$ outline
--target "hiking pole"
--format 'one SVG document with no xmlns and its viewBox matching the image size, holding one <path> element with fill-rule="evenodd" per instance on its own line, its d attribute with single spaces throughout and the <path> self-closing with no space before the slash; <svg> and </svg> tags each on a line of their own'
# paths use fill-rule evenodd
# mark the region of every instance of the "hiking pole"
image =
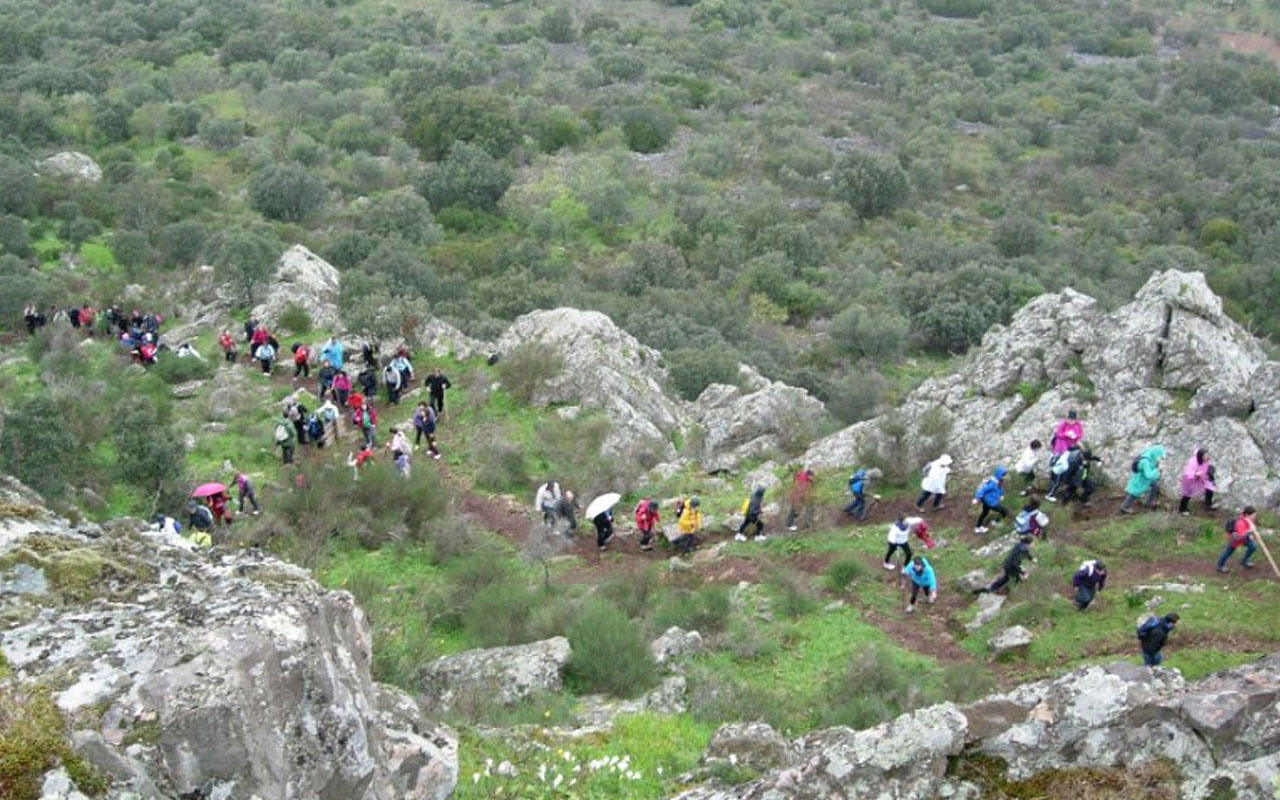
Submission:
<svg viewBox="0 0 1280 800">
<path fill-rule="evenodd" d="M 1271 555 L 1265 543 L 1261 530 L 1259 530 L 1256 537 L 1260 547 L 1277 577 L 1280 578 L 1280 570 Z"/>
</svg>

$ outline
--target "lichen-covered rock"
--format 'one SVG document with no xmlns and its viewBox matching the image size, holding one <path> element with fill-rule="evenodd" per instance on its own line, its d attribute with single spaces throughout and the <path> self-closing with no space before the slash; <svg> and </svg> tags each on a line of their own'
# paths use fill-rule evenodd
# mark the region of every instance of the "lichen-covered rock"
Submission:
<svg viewBox="0 0 1280 800">
<path fill-rule="evenodd" d="M 513 705 L 538 693 L 559 691 L 562 687 L 563 672 L 572 653 L 569 641 L 562 636 L 521 645 L 467 651 L 438 659 L 426 665 L 419 675 L 420 700 L 428 711 L 448 709 L 483 700 Z"/>
<path fill-rule="evenodd" d="M 72 151 L 61 151 L 39 162 L 39 170 L 44 173 L 72 178 L 93 183 L 101 181 L 103 177 L 103 171 L 97 162 L 91 157 L 83 153 Z"/>
<path fill-rule="evenodd" d="M 651 651 L 656 662 L 660 665 L 665 665 L 674 660 L 699 653 L 703 650 L 704 642 L 700 633 L 696 630 L 687 631 L 677 626 L 672 626 L 650 644 Z"/>
<path fill-rule="evenodd" d="M 306 310 L 316 330 L 337 330 L 341 325 L 338 305 L 340 286 L 340 274 L 337 269 L 301 244 L 296 244 L 282 254 L 276 265 L 273 278 L 264 286 L 266 298 L 252 310 L 254 315 L 273 329 L 277 327 L 280 316 L 289 306 L 295 304 Z"/>
<path fill-rule="evenodd" d="M 704 431 L 702 463 L 707 470 L 734 469 L 744 460 L 772 455 L 798 444 L 802 447 L 814 436 L 827 416 L 824 404 L 803 389 L 767 380 L 750 389 L 718 384 L 708 386 L 692 406 L 693 417 Z"/>
<path fill-rule="evenodd" d="M 463 360 L 478 356 L 486 356 L 494 352 L 496 348 L 493 343 L 476 340 L 468 336 L 449 323 L 435 318 L 429 318 L 420 331 L 419 337 L 424 346 L 434 357 L 441 358 L 451 356 L 457 359 Z"/>
<path fill-rule="evenodd" d="M 1008 325 L 991 328 L 957 374 L 926 381 L 890 414 L 854 425 L 813 444 L 804 458 L 816 467 L 848 466 L 868 449 L 888 450 L 890 429 L 902 428 L 909 461 L 923 463 L 945 448 L 956 460 L 957 470 L 983 475 L 995 464 L 1011 465 L 1032 438 L 1048 442 L 1053 427 L 1071 408 L 1079 411 L 1085 426 L 1085 444 L 1102 458 L 1113 479 L 1122 479 L 1128 462 L 1149 444 L 1162 443 L 1168 451 L 1161 482 L 1165 495 L 1177 496 L 1181 464 L 1197 446 L 1208 449 L 1216 464 L 1219 494 L 1239 503 L 1265 504 L 1280 501 L 1280 403 L 1276 389 L 1280 368 L 1267 360 L 1258 342 L 1227 316 L 1201 273 L 1170 271 L 1154 274 L 1129 305 L 1104 313 L 1092 299 L 1070 289 L 1031 300 Z"/>
<path fill-rule="evenodd" d="M 999 632 L 988 640 L 988 646 L 994 655 L 998 657 L 1025 655 L 1034 638 L 1030 630 L 1020 625 L 1015 625 Z"/>
<path fill-rule="evenodd" d="M 303 570 L 256 551 L 199 551 L 183 539 L 150 531 L 140 523 L 122 519 L 104 528 L 74 527 L 43 509 L 31 494 L 0 487 L 0 572 L 37 571 L 43 576 L 43 592 L 30 591 L 35 582 L 5 582 L 0 598 L 0 650 L 18 682 L 47 685 L 68 721 L 75 751 L 114 779 L 111 797 L 270 797 L 285 800 L 333 796 L 369 800 L 441 800 L 452 791 L 457 770 L 454 738 L 446 729 L 429 727 L 404 693 L 374 683 L 370 675 L 371 631 L 349 593 L 325 591 Z"/>
<path fill-rule="evenodd" d="M 704 762 L 723 761 L 763 771 L 784 766 L 790 761 L 792 754 L 788 743 L 773 727 L 761 722 L 723 724 L 714 734 L 704 753 Z"/>
</svg>

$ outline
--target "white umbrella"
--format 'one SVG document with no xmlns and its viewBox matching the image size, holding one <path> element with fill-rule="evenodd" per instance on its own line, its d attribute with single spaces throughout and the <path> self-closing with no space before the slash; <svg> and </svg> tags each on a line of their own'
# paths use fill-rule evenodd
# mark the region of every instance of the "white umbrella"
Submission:
<svg viewBox="0 0 1280 800">
<path fill-rule="evenodd" d="M 585 518 L 589 520 L 610 509 L 620 501 L 621 495 L 617 493 L 606 493 L 596 498 L 589 504 L 585 513 Z"/>
</svg>

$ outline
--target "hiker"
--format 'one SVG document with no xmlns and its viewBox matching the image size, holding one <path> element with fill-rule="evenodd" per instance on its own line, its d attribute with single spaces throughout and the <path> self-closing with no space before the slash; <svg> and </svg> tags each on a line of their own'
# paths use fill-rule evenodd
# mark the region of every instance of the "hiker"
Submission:
<svg viewBox="0 0 1280 800">
<path fill-rule="evenodd" d="M 428 391 L 430 403 L 438 415 L 443 415 L 445 410 L 445 392 L 452 385 L 448 378 L 442 374 L 439 367 L 434 367 L 424 382 Z"/>
<path fill-rule="evenodd" d="M 378 353 L 378 347 L 375 343 L 369 342 L 362 343 L 361 351 L 362 361 L 366 368 L 371 368 L 377 365 L 378 361 L 377 355 Z"/>
<path fill-rule="evenodd" d="M 328 360 L 322 358 L 320 367 L 317 374 L 318 380 L 318 396 L 320 401 L 324 402 L 329 395 L 333 392 L 333 383 L 337 372 Z"/>
<path fill-rule="evenodd" d="M 1062 489 L 1067 475 L 1071 468 L 1073 461 L 1078 462 L 1082 452 L 1079 444 L 1072 444 L 1068 450 L 1052 455 L 1049 462 L 1050 483 L 1046 498 L 1049 502 L 1057 502 L 1057 495 Z"/>
<path fill-rule="evenodd" d="M 325 423 L 317 413 L 310 413 L 306 418 L 304 427 L 306 432 L 308 441 L 315 444 L 318 449 L 322 449 L 327 442 Z"/>
<path fill-rule="evenodd" d="M 1242 546 L 1244 547 L 1242 566 L 1247 569 L 1253 567 L 1252 559 L 1257 550 L 1256 538 L 1259 534 L 1256 525 L 1256 509 L 1252 506 L 1246 506 L 1238 517 L 1233 518 L 1226 523 L 1228 537 L 1226 546 L 1220 555 L 1217 564 L 1217 570 L 1221 573 L 1228 573 L 1229 569 L 1227 565 L 1235 550 Z"/>
<path fill-rule="evenodd" d="M 391 428 L 393 435 L 388 447 L 392 454 L 394 466 L 399 474 L 407 480 L 410 476 L 411 465 L 410 461 L 411 447 L 405 434 L 400 426 L 396 425 Z"/>
<path fill-rule="evenodd" d="M 643 497 L 637 505 L 634 512 L 634 517 L 637 529 L 641 534 L 640 547 L 641 551 L 651 551 L 653 547 L 653 539 L 654 529 L 660 525 L 659 503 L 655 500 Z"/>
<path fill-rule="evenodd" d="M 300 404 L 295 400 L 290 399 L 286 407 L 286 415 L 294 428 L 297 441 L 299 445 L 307 445 L 306 408 Z"/>
<path fill-rule="evenodd" d="M 1072 578 L 1072 583 L 1075 590 L 1074 600 L 1078 611 L 1085 611 L 1095 598 L 1097 593 L 1103 589 L 1108 575 L 1105 564 L 1101 560 L 1091 559 L 1083 562 Z"/>
<path fill-rule="evenodd" d="M 557 482 L 550 480 L 540 485 L 535 494 L 535 510 L 543 514 L 544 523 L 548 526 L 554 526 L 556 519 L 556 508 L 562 496 L 562 490 Z"/>
<path fill-rule="evenodd" d="M 80 310 L 80 322 L 89 337 L 93 337 L 93 325 L 95 318 L 95 309 L 86 302 L 82 306 Z"/>
<path fill-rule="evenodd" d="M 177 349 L 175 353 L 177 358 L 196 358 L 197 360 L 204 361 L 203 357 L 194 347 L 190 342 L 183 342 Z"/>
<path fill-rule="evenodd" d="M 250 316 L 244 324 L 243 329 L 246 343 L 252 346 L 257 344 L 254 340 L 254 335 L 258 327 L 258 322 L 255 316 Z"/>
<path fill-rule="evenodd" d="M 1036 470 L 1039 459 L 1039 451 L 1043 448 L 1040 440 L 1032 439 L 1015 465 L 1015 470 L 1022 479 L 1023 487 L 1021 491 L 1021 496 L 1026 496 L 1036 489 Z"/>
<path fill-rule="evenodd" d="M 904 555 L 904 568 L 913 556 L 909 540 L 912 530 L 924 520 L 919 517 L 900 517 L 889 525 L 887 536 L 887 549 L 883 561 L 883 565 L 886 570 L 894 570 L 895 566 L 892 561 L 893 554 L 897 550 L 902 550 Z"/>
<path fill-rule="evenodd" d="M 922 542 L 927 550 L 935 549 L 937 544 L 931 535 L 930 528 L 926 520 L 922 519 L 913 526 L 914 535 Z"/>
<path fill-rule="evenodd" d="M 339 371 L 343 369 L 344 361 L 344 349 L 342 344 L 337 340 L 336 336 L 331 336 L 322 349 L 321 354 L 322 358 L 327 361 L 332 366 L 335 371 Z"/>
<path fill-rule="evenodd" d="M 1065 452 L 1073 445 L 1083 443 L 1083 428 L 1075 409 L 1070 409 L 1066 418 L 1060 421 L 1054 431 L 1051 441 L 1051 453 L 1055 455 Z"/>
<path fill-rule="evenodd" d="M 1002 504 L 1004 492 L 1003 480 L 1007 472 L 1003 466 L 997 466 L 990 477 L 978 489 L 971 503 L 975 505 L 981 503 L 982 508 L 974 528 L 974 533 L 983 534 L 989 530 L 985 523 L 989 515 L 995 513 L 999 515 L 999 521 L 993 521 L 992 526 L 998 526 L 1008 515 L 1008 511 Z"/>
<path fill-rule="evenodd" d="M 993 593 L 1007 586 L 1010 582 L 1017 583 L 1025 576 L 1022 565 L 1024 558 L 1036 562 L 1031 551 L 1032 537 L 1023 535 L 1007 554 L 1002 565 L 1002 575 L 989 585 L 974 590 L 974 594 L 987 593 Z"/>
<path fill-rule="evenodd" d="M 1097 486 L 1090 476 L 1093 463 L 1101 463 L 1102 459 L 1094 456 L 1091 450 L 1080 450 L 1073 453 L 1063 480 L 1065 486 L 1062 490 L 1061 503 L 1065 506 L 1078 495 L 1080 506 L 1087 506 Z"/>
<path fill-rule="evenodd" d="M 228 506 L 229 498 L 225 492 L 220 492 L 209 497 L 208 502 L 212 512 L 215 524 L 221 523 L 225 525 L 230 525 L 232 521 L 231 515 L 227 507 Z"/>
<path fill-rule="evenodd" d="M 394 368 L 399 375 L 399 385 L 402 391 L 407 390 L 411 385 L 414 375 L 413 369 L 407 348 L 401 347 L 389 365 Z"/>
<path fill-rule="evenodd" d="M 189 500 L 186 506 L 188 517 L 189 527 L 195 531 L 203 532 L 208 538 L 208 532 L 214 527 L 214 519 L 212 510 L 207 506 L 194 500 Z"/>
<path fill-rule="evenodd" d="M 906 613 L 914 613 L 917 597 L 923 589 L 927 603 L 934 604 L 937 600 L 938 588 L 934 571 L 929 561 L 921 556 L 915 556 L 910 562 L 903 567 L 901 574 L 910 581 L 910 596 L 906 609 Z"/>
<path fill-rule="evenodd" d="M 145 367 L 153 366 L 156 362 L 158 348 L 155 343 L 148 339 L 141 344 L 136 351 L 139 363 Z M 150 333 L 145 335 L 150 338 Z"/>
<path fill-rule="evenodd" d="M 251 335 L 250 352 L 251 356 L 256 358 L 258 350 L 264 345 L 271 345 L 271 350 L 274 358 L 276 347 L 272 342 L 272 338 L 269 331 L 266 326 L 258 324 L 253 330 Z"/>
<path fill-rule="evenodd" d="M 366 400 L 353 412 L 353 423 L 360 429 L 367 447 L 372 448 L 376 446 L 376 435 L 377 415 L 371 400 Z"/>
<path fill-rule="evenodd" d="M 1039 509 L 1039 500 L 1033 497 L 1026 502 L 1021 510 L 1016 516 L 1014 522 L 1014 532 L 1020 535 L 1039 537 L 1043 540 L 1047 537 L 1046 529 L 1049 523 L 1049 517 Z"/>
<path fill-rule="evenodd" d="M 572 537 L 573 532 L 577 527 L 576 512 L 578 507 L 575 501 L 574 492 L 566 490 L 555 504 L 554 511 L 557 518 L 561 518 L 567 521 L 566 535 Z"/>
<path fill-rule="evenodd" d="M 804 527 L 808 529 L 812 527 L 814 518 L 813 497 L 813 482 L 816 475 L 811 468 L 805 466 L 794 476 L 793 485 L 788 498 L 789 508 L 786 524 L 788 530 L 793 532 L 798 530 L 797 522 L 803 518 Z"/>
<path fill-rule="evenodd" d="M 259 361 L 262 374 L 269 377 L 272 371 L 273 363 L 276 357 L 276 349 L 268 342 L 265 341 L 256 347 L 253 354 L 255 359 Z"/>
<path fill-rule="evenodd" d="M 347 460 L 347 465 L 351 467 L 353 471 L 353 482 L 359 480 L 359 471 L 367 465 L 374 456 L 374 449 L 366 442 L 359 452 L 350 453 Z"/>
<path fill-rule="evenodd" d="M 339 439 L 339 422 L 341 414 L 331 398 L 324 401 L 317 413 L 323 425 L 324 431 L 324 438 L 323 445 L 335 444 Z"/>
<path fill-rule="evenodd" d="M 1134 514 L 1132 506 L 1145 495 L 1146 499 L 1144 505 L 1148 508 L 1155 507 L 1159 489 L 1158 482 L 1161 474 L 1159 463 L 1166 451 L 1162 445 L 1152 445 L 1131 463 L 1131 474 L 1125 489 L 1125 496 L 1119 509 L 1120 513 Z"/>
<path fill-rule="evenodd" d="M 420 402 L 414 412 L 412 422 L 416 432 L 415 439 L 415 445 L 420 444 L 422 438 L 426 438 L 429 452 L 433 459 L 439 460 L 441 456 L 436 444 L 435 432 L 437 419 L 435 410 L 425 402 Z"/>
<path fill-rule="evenodd" d="M 237 356 L 237 347 L 235 341 L 228 331 L 224 330 L 219 337 L 218 343 L 224 355 L 224 361 L 227 363 L 235 363 Z"/>
<path fill-rule="evenodd" d="M 260 509 L 252 483 L 248 475 L 239 471 L 233 479 L 238 491 L 238 509 L 240 513 L 244 513 L 246 499 L 249 501 L 253 509 L 252 514 L 256 516 L 260 513 Z"/>
<path fill-rule="evenodd" d="M 295 369 L 294 381 L 301 377 L 307 379 L 310 375 L 310 348 L 304 344 L 295 342 L 291 347 Z"/>
<path fill-rule="evenodd" d="M 758 541 L 763 541 L 767 538 L 764 532 L 764 524 L 761 518 L 765 491 L 763 487 L 756 487 L 751 495 L 743 502 L 742 511 L 744 517 L 735 536 L 735 540 L 741 542 L 748 541 L 745 533 L 748 528 L 754 526 L 753 538 Z"/>
<path fill-rule="evenodd" d="M 678 533 L 672 544 L 680 555 L 687 555 L 697 546 L 697 535 L 702 526 L 703 516 L 700 507 L 700 498 L 695 495 L 684 506 L 678 513 L 677 529 Z"/>
<path fill-rule="evenodd" d="M 1181 494 L 1179 511 L 1182 516 L 1190 516 L 1189 504 L 1194 496 L 1203 493 L 1205 511 L 1214 510 L 1213 500 L 1216 487 L 1214 482 L 1215 470 L 1204 448 L 1197 448 L 1184 467 L 1181 480 Z"/>
<path fill-rule="evenodd" d="M 924 505 L 933 496 L 933 510 L 940 510 L 944 507 L 943 503 L 946 492 L 946 483 L 951 470 L 952 458 L 947 454 L 942 454 L 939 458 L 927 464 L 923 470 L 924 475 L 921 484 L 921 493 L 915 504 L 915 512 L 924 513 Z"/>
<path fill-rule="evenodd" d="M 274 442 L 281 448 L 283 464 L 288 465 L 293 463 L 294 447 L 296 432 L 288 416 L 288 411 L 285 411 L 277 422 L 274 434 Z"/>
<path fill-rule="evenodd" d="M 388 363 L 383 369 L 383 382 L 387 390 L 388 400 L 391 405 L 398 405 L 401 387 L 401 373 L 394 367 L 393 363 Z"/>
<path fill-rule="evenodd" d="M 172 517 L 162 514 L 158 514 L 152 519 L 153 530 L 156 532 L 175 536 L 180 534 L 182 527 L 180 523 Z"/>
<path fill-rule="evenodd" d="M 597 532 L 597 546 L 599 551 L 603 552 L 607 550 L 607 544 L 614 534 L 612 509 L 606 509 L 595 516 L 592 520 Z"/>
<path fill-rule="evenodd" d="M 366 398 L 371 399 L 376 395 L 377 385 L 377 377 L 374 373 L 371 367 L 367 366 L 357 375 L 357 382 L 360 386 Z"/>
<path fill-rule="evenodd" d="M 1180 619 L 1178 613 L 1172 613 L 1162 617 L 1151 616 L 1137 628 L 1137 637 L 1140 645 L 1144 666 L 1159 666 L 1163 661 L 1162 650 L 1170 633 L 1173 631 Z"/>
<path fill-rule="evenodd" d="M 853 498 L 851 502 L 843 508 L 843 512 L 859 521 L 865 520 L 867 512 L 866 494 L 869 489 L 870 479 L 866 468 L 858 468 L 850 477 L 848 486 Z"/>
<path fill-rule="evenodd" d="M 337 401 L 339 407 L 346 408 L 351 394 L 352 385 L 349 377 L 345 371 L 338 369 L 333 379 L 333 388 Z"/>
</svg>

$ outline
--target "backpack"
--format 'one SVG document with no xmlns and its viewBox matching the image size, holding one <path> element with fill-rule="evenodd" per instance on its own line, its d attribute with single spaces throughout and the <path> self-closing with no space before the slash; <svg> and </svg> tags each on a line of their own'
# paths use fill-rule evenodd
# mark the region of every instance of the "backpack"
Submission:
<svg viewBox="0 0 1280 800">
<path fill-rule="evenodd" d="M 1226 534 L 1234 535 L 1237 518 L 1233 516 L 1226 519 L 1224 526 Z"/>
<path fill-rule="evenodd" d="M 1131 464 L 1131 472 L 1135 474 L 1139 472 L 1140 468 L 1141 456 L 1136 456 L 1133 460 Z"/>
<path fill-rule="evenodd" d="M 1066 473 L 1069 468 L 1069 463 L 1068 450 L 1056 455 L 1050 460 L 1050 467 L 1051 473 L 1055 476 L 1060 476 Z"/>
<path fill-rule="evenodd" d="M 393 367 L 389 365 L 383 370 L 383 379 L 385 384 L 391 388 L 398 388 L 400 381 L 400 373 Z"/>
<path fill-rule="evenodd" d="M 685 508 L 685 501 L 682 497 L 676 500 L 674 508 L 674 513 L 677 520 L 682 516 Z"/>
<path fill-rule="evenodd" d="M 314 440 L 318 440 L 322 438 L 324 433 L 324 426 L 318 417 L 313 414 L 308 418 L 307 425 L 307 430 L 308 436 Z"/>
<path fill-rule="evenodd" d="M 289 437 L 289 431 L 284 423 L 278 423 L 276 427 L 274 436 L 277 444 L 282 444 L 288 441 Z"/>
<path fill-rule="evenodd" d="M 1161 623 L 1161 618 L 1154 616 L 1150 616 L 1139 625 L 1136 630 L 1136 635 L 1139 641 L 1143 641 L 1154 632 Z"/>
<path fill-rule="evenodd" d="M 361 413 L 361 426 L 364 428 L 369 428 L 374 424 L 368 408 L 364 408 Z"/>
</svg>

